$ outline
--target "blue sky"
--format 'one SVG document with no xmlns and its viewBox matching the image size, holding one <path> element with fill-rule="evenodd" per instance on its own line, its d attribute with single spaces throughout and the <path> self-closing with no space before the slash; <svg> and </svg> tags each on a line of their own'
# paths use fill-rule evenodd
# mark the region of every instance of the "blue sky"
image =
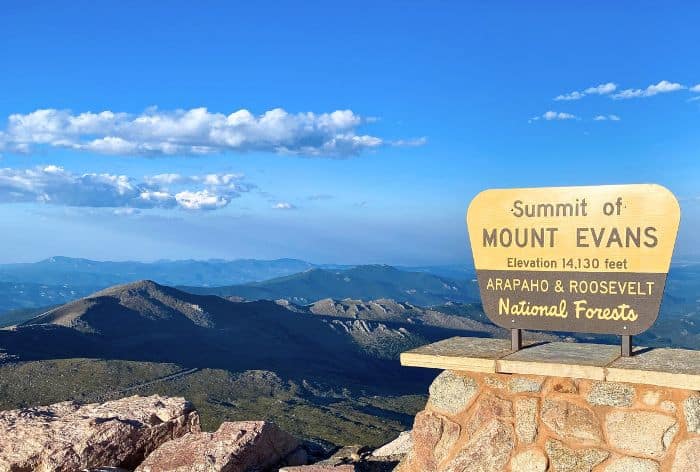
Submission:
<svg viewBox="0 0 700 472">
<path fill-rule="evenodd" d="M 669 187 L 681 201 L 683 215 L 676 256 L 698 256 L 700 149 L 700 77 L 700 4 L 644 2 L 240 2 L 67 2 L 3 2 L 0 18 L 0 198 L 1 262 L 30 261 L 54 255 L 109 259 L 292 257 L 330 263 L 444 264 L 470 261 L 463 213 L 473 195 L 486 188 L 503 187 L 655 182 Z"/>
</svg>

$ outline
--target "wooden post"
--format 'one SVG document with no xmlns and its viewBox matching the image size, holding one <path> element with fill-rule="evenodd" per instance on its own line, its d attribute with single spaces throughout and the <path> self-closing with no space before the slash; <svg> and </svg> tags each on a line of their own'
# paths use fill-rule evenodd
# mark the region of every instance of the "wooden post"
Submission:
<svg viewBox="0 0 700 472">
<path fill-rule="evenodd" d="M 517 351 L 521 349 L 522 347 L 522 330 L 520 329 L 512 329 L 511 332 L 511 347 L 512 351 Z"/>
<path fill-rule="evenodd" d="M 624 357 L 631 357 L 632 355 L 632 336 L 630 335 L 622 335 L 621 338 L 621 356 Z"/>
</svg>

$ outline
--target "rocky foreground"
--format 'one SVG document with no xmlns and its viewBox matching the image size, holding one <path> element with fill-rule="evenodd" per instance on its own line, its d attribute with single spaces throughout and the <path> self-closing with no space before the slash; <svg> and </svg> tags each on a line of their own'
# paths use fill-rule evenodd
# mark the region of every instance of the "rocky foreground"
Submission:
<svg viewBox="0 0 700 472">
<path fill-rule="evenodd" d="M 99 404 L 80 405 L 71 401 L 53 405 L 0 412 L 0 472 L 73 472 L 86 471 L 185 472 L 229 472 L 268 471 L 303 472 L 390 471 L 410 446 L 410 435 L 404 435 L 395 442 L 372 453 L 356 447 L 342 449 L 330 458 L 320 457 L 323 453 L 308 443 L 303 443 L 269 422 L 259 421 L 225 422 L 215 433 L 201 432 L 198 412 L 186 399 L 155 396 L 147 397 L 136 396 Z"/>
</svg>

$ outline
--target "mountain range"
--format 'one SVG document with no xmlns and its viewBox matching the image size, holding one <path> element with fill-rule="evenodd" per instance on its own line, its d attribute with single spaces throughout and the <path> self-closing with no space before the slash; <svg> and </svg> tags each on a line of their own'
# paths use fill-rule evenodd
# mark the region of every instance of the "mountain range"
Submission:
<svg viewBox="0 0 700 472">
<path fill-rule="evenodd" d="M 33 263 L 0 264 L 0 326 L 3 325 L 3 313 L 15 320 L 17 313 L 6 313 L 11 311 L 44 308 L 68 302 L 105 288 L 138 280 L 153 280 L 163 285 L 197 287 L 214 287 L 239 286 L 302 273 L 312 270 L 322 270 L 334 273 L 353 268 L 356 266 L 326 264 L 320 265 L 294 259 L 261 260 L 243 259 L 230 261 L 220 260 L 192 260 L 141 262 L 106 262 L 57 256 Z M 400 271 L 419 273 L 463 281 L 473 279 L 473 272 L 466 266 L 401 267 Z M 249 295 L 264 294 L 262 287 L 238 290 Z M 346 293 L 368 295 L 360 289 L 351 289 Z M 374 280 L 379 283 L 395 283 L 386 276 L 384 281 Z M 416 302 L 434 301 L 435 297 L 428 299 L 412 299 Z M 304 298 L 315 294 L 306 292 L 299 297 Z M 373 293 L 384 293 L 376 288 Z M 225 289 L 216 289 L 211 292 L 220 292 Z"/>
<path fill-rule="evenodd" d="M 388 298 L 423 306 L 427 306 L 451 302 L 479 302 L 478 286 L 474 280 L 460 281 L 449 279 L 426 272 L 412 272 L 385 265 L 365 265 L 342 270 L 312 269 L 296 274 L 248 284 L 216 287 L 179 287 L 184 290 L 193 293 L 218 295 L 224 297 L 238 297 L 246 299 L 284 299 L 301 304 L 308 304 L 324 298 L 344 298 L 363 299 Z"/>
<path fill-rule="evenodd" d="M 270 415 L 293 431 L 294 427 L 330 441 L 353 436 L 363 443 L 379 443 L 395 432 L 410 426 L 412 415 L 422 407 L 424 389 L 433 374 L 425 369 L 400 368 L 397 359 L 401 351 L 453 336 L 506 337 L 508 333 L 490 323 L 479 302 L 476 284 L 472 280 L 456 281 L 427 272 L 410 272 L 385 265 L 324 269 L 315 268 L 262 282 L 216 287 L 171 287 L 147 280 L 113 286 L 57 306 L 41 309 L 14 310 L 5 322 L 14 326 L 0 330 L 0 406 L 11 407 L 71 399 L 95 401 L 132 391 L 184 395 L 195 400 L 212 429 L 225 419 Z M 698 265 L 673 269 L 661 315 L 652 329 L 636 339 L 640 344 L 699 348 L 700 326 L 694 321 L 700 302 L 696 296 L 700 271 Z M 618 339 L 580 334 L 527 332 L 530 340 L 571 340 L 615 343 Z M 313 427 L 299 425 L 300 418 L 313 418 Z"/>
<path fill-rule="evenodd" d="M 293 423 L 292 418 L 319 415 L 314 435 L 328 439 L 355 433 L 364 441 L 380 443 L 390 435 L 409 426 L 412 414 L 422 406 L 421 393 L 433 374 L 423 369 L 401 369 L 397 360 L 399 353 L 417 346 L 456 335 L 493 336 L 499 328 L 461 316 L 449 315 L 390 300 L 322 300 L 307 306 L 280 300 L 235 301 L 217 296 L 193 294 L 149 281 L 141 281 L 112 287 L 55 308 L 13 327 L 0 329 L 0 391 L 8 408 L 40 402 L 39 387 L 52 400 L 82 399 L 107 398 L 117 392 L 154 391 L 183 394 L 196 400 L 209 425 L 231 417 L 258 415 L 272 407 L 256 392 L 267 391 L 285 404 L 277 420 Z M 116 382 L 94 383 L 104 368 L 112 368 L 126 386 Z M 226 395 L 226 388 L 213 386 L 217 382 L 234 385 L 238 396 L 233 400 Z M 231 380 L 231 375 L 242 376 L 245 381 Z"/>
</svg>

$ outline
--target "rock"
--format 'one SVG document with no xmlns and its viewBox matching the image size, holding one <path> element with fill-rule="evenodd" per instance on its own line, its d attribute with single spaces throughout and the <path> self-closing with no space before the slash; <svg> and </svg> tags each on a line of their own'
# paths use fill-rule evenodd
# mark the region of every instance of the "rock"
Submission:
<svg viewBox="0 0 700 472">
<path fill-rule="evenodd" d="M 345 446 L 337 450 L 328 458 L 318 462 L 317 465 L 340 465 L 360 462 L 362 458 L 368 455 L 368 448 L 360 445 L 352 445 L 348 446 Z"/>
<path fill-rule="evenodd" d="M 340 465 L 336 466 L 330 465 L 304 465 L 306 466 L 286 467 L 279 469 L 279 472 L 354 472 L 356 469 L 354 465 Z"/>
<path fill-rule="evenodd" d="M 541 416 L 542 422 L 556 434 L 562 438 L 591 443 L 598 444 L 602 441 L 602 432 L 598 420 L 593 411 L 573 403 L 563 400 L 545 400 L 542 409 Z"/>
<path fill-rule="evenodd" d="M 483 378 L 484 384 L 489 387 L 495 389 L 502 389 L 506 387 L 506 385 L 497 377 L 491 376 L 487 376 Z"/>
<path fill-rule="evenodd" d="M 262 421 L 243 421 L 241 422 L 224 422 L 215 433 L 193 433 L 166 443 L 153 452 L 135 471 L 140 472 L 242 472 L 254 469 L 265 469 L 280 463 L 299 447 L 299 442 L 293 437 L 271 423 Z"/>
<path fill-rule="evenodd" d="M 540 392 L 542 385 L 544 381 L 544 378 L 517 377 L 513 377 L 508 384 L 509 390 L 514 393 L 526 393 L 524 392 L 535 393 Z"/>
<path fill-rule="evenodd" d="M 676 450 L 671 472 L 700 472 L 700 437 L 695 437 L 684 441 L 679 444 Z"/>
<path fill-rule="evenodd" d="M 553 392 L 560 393 L 578 393 L 578 387 L 573 379 L 563 378 L 554 378 L 551 382 L 551 386 L 550 388 Z"/>
<path fill-rule="evenodd" d="M 519 398 L 515 400 L 515 428 L 516 434 L 520 442 L 527 444 L 534 442 L 537 434 L 537 418 L 538 398 Z"/>
<path fill-rule="evenodd" d="M 182 398 L 171 398 L 154 395 L 149 397 L 136 396 L 99 404 L 80 405 L 73 402 L 65 402 L 47 406 L 0 412 L 0 472 L 34 470 L 64 472 L 103 467 L 121 467 L 129 469 L 136 467 L 149 453 L 165 442 L 191 432 L 200 430 L 199 417 L 193 406 Z"/>
<path fill-rule="evenodd" d="M 372 452 L 372 456 L 377 457 L 385 457 L 405 455 L 413 448 L 412 431 L 403 431 L 396 439 Z"/>
<path fill-rule="evenodd" d="M 493 420 L 472 437 L 449 465 L 445 468 L 445 472 L 500 472 L 505 469 L 515 445 L 515 440 L 512 426 L 500 420 Z"/>
<path fill-rule="evenodd" d="M 475 380 L 465 375 L 447 370 L 438 375 L 429 388 L 430 397 L 429 400 L 430 405 L 439 410 L 451 414 L 455 414 L 466 409 L 469 404 L 478 391 L 478 386 Z"/>
<path fill-rule="evenodd" d="M 690 396 L 683 403 L 686 422 L 688 431 L 694 433 L 700 433 L 700 396 Z"/>
<path fill-rule="evenodd" d="M 663 455 L 670 441 L 667 433 L 677 424 L 675 418 L 658 413 L 643 411 L 627 411 L 613 410 L 606 417 L 606 427 L 609 443 L 614 447 L 634 454 L 655 457 Z"/>
<path fill-rule="evenodd" d="M 620 407 L 627 407 L 632 405 L 635 397 L 635 389 L 631 386 L 627 384 L 612 382 L 594 382 L 590 391 L 587 397 L 588 402 L 595 405 L 600 405 Z"/>
<path fill-rule="evenodd" d="M 623 458 L 616 459 L 609 463 L 603 470 L 603 472 L 660 472 L 660 467 L 658 463 L 649 459 L 643 459 L 632 457 L 621 457 Z"/>
<path fill-rule="evenodd" d="M 545 472 L 547 468 L 548 462 L 546 457 L 543 452 L 538 449 L 530 449 L 515 455 L 511 461 L 510 468 L 511 472 Z"/>
<path fill-rule="evenodd" d="M 610 454 L 606 451 L 592 448 L 579 450 L 574 450 L 555 440 L 548 440 L 545 445 L 545 449 L 549 458 L 552 472 L 590 472 L 596 466 L 604 461 Z"/>
<path fill-rule="evenodd" d="M 508 400 L 503 399 L 491 394 L 482 394 L 477 403 L 474 407 L 470 417 L 465 428 L 469 438 L 481 428 L 495 419 L 513 420 L 514 416 L 512 403 Z"/>
<path fill-rule="evenodd" d="M 459 437 L 460 431 L 459 425 L 435 413 L 423 411 L 416 415 L 412 434 L 413 442 L 414 461 L 422 471 L 431 471 L 436 469 L 438 465 L 447 455 Z"/>
</svg>

